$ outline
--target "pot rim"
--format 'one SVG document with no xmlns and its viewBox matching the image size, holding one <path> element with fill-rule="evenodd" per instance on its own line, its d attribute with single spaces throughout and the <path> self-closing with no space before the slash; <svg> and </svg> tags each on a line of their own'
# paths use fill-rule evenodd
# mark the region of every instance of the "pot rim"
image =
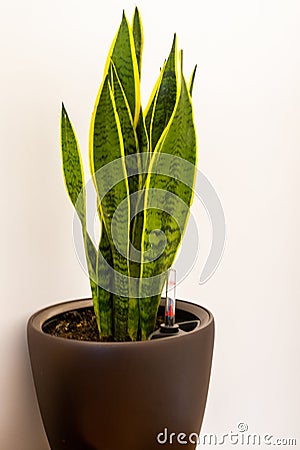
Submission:
<svg viewBox="0 0 300 450">
<path fill-rule="evenodd" d="M 44 332 L 42 328 L 45 322 L 54 316 L 62 314 L 68 311 L 80 309 L 93 306 L 93 302 L 91 298 L 85 298 L 83 299 L 78 299 L 65 301 L 48 306 L 39 310 L 30 316 L 27 325 L 27 330 L 32 329 L 36 332 L 43 335 L 45 338 L 57 341 L 58 340 L 62 340 L 70 345 L 99 345 L 108 347 L 142 345 L 157 345 L 168 340 L 183 339 L 195 333 L 200 333 L 214 322 L 214 318 L 211 312 L 204 307 L 192 302 L 180 299 L 176 300 L 176 308 L 196 315 L 200 321 L 200 325 L 198 327 L 184 335 L 177 335 L 170 337 L 167 336 L 162 339 L 158 339 L 142 341 L 109 342 L 107 342 L 70 339 L 64 337 L 54 336 Z"/>
</svg>

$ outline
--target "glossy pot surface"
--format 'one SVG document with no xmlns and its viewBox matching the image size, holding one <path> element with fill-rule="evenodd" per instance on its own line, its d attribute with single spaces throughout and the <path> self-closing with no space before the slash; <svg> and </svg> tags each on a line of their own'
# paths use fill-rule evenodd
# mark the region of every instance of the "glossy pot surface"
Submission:
<svg viewBox="0 0 300 450">
<path fill-rule="evenodd" d="M 200 326 L 183 335 L 142 342 L 105 343 L 70 340 L 49 335 L 42 331 L 43 324 L 51 318 L 67 311 L 80 309 L 92 305 L 91 300 L 77 300 L 48 307 L 34 314 L 28 321 L 28 343 L 32 369 L 38 401 L 46 433 L 52 450 L 154 450 L 159 448 L 196 449 L 196 436 L 200 431 L 205 408 L 210 376 L 214 337 L 214 321 L 210 312 L 195 304 L 178 300 L 176 312 L 180 320 L 200 319 Z"/>
</svg>

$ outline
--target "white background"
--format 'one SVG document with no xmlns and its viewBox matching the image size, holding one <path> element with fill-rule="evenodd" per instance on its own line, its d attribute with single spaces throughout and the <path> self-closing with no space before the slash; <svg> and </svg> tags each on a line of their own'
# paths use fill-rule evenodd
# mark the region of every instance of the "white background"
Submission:
<svg viewBox="0 0 300 450">
<path fill-rule="evenodd" d="M 203 209 L 195 204 L 192 208 L 200 229 L 200 256 L 192 271 L 178 288 L 178 297 L 198 302 L 212 310 L 216 320 L 216 342 L 209 396 L 202 432 L 221 434 L 236 430 L 239 422 L 247 422 L 250 432 L 272 434 L 276 437 L 297 437 L 300 449 L 299 422 L 299 331 L 300 309 L 299 229 L 300 103 L 300 2 L 296 0 L 213 0 L 209 1 L 141 0 L 138 5 L 144 21 L 145 41 L 142 84 L 144 104 L 170 47 L 174 31 L 178 33 L 180 47 L 184 48 L 185 71 L 188 77 L 195 63 L 199 64 L 194 90 L 195 117 L 199 141 L 199 168 L 208 176 L 221 198 L 227 221 L 227 241 L 225 253 L 219 269 L 206 285 L 200 287 L 198 279 L 209 248 L 210 228 Z M 0 295 L 1 308 L 0 321 L 0 450 L 48 450 L 38 412 L 29 367 L 25 331 L 27 318 L 38 309 L 58 301 L 89 296 L 89 283 L 76 258 L 72 238 L 73 209 L 65 192 L 61 169 L 59 142 L 59 117 L 61 100 L 65 102 L 77 132 L 83 153 L 87 151 L 89 122 L 108 49 L 121 18 L 123 7 L 131 18 L 135 5 L 132 1 L 22 0 L 0 1 L 0 137 L 1 155 L 0 172 L 1 194 L 0 272 L 1 276 Z"/>
</svg>

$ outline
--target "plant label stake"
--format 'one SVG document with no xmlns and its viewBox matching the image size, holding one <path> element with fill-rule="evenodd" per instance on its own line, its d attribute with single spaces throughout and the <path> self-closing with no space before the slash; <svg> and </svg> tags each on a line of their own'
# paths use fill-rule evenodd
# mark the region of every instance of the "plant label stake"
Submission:
<svg viewBox="0 0 300 450">
<path fill-rule="evenodd" d="M 169 332 L 178 332 L 178 325 L 175 324 L 175 320 L 176 298 L 176 273 L 175 269 L 169 269 L 167 273 L 166 285 L 165 290 L 165 296 L 166 300 L 165 305 L 165 322 L 163 328 Z"/>
<path fill-rule="evenodd" d="M 179 323 L 175 323 L 176 297 L 176 269 L 169 269 L 167 272 L 165 288 L 165 322 L 161 324 L 159 329 L 154 332 L 149 336 L 149 340 L 162 338 L 167 337 L 175 336 L 179 334 L 183 334 L 193 330 L 200 325 L 200 320 L 193 320 Z"/>
</svg>

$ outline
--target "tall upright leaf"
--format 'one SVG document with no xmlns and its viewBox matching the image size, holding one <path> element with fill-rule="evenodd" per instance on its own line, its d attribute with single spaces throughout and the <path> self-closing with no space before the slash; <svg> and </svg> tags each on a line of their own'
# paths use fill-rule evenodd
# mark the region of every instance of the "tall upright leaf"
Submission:
<svg viewBox="0 0 300 450">
<path fill-rule="evenodd" d="M 133 20 L 132 29 L 135 49 L 138 67 L 139 73 L 140 78 L 141 76 L 142 55 L 144 40 L 143 31 L 141 18 L 137 6 L 135 9 Z"/>
<path fill-rule="evenodd" d="M 146 183 L 146 194 L 144 214 L 144 230 L 142 242 L 142 253 L 143 257 L 141 275 L 143 279 L 163 275 L 173 263 L 184 232 L 189 214 L 189 207 L 192 201 L 196 170 L 197 154 L 196 138 L 191 100 L 186 83 L 182 74 L 180 95 L 172 118 L 169 125 L 165 138 L 161 144 L 160 152 L 154 154 Z M 142 335 L 145 340 L 154 326 L 159 297 L 153 298 L 146 297 L 140 301 Z M 162 164 L 166 169 L 170 168 L 170 175 L 164 175 L 155 170 L 155 166 L 159 167 Z M 151 244 L 149 238 L 151 232 Z"/>
<path fill-rule="evenodd" d="M 97 283 L 97 253 L 93 243 L 87 231 L 86 222 L 86 197 L 83 167 L 78 142 L 73 128 L 63 103 L 62 105 L 61 116 L 61 148 L 63 168 L 64 178 L 70 199 L 77 213 L 81 223 L 87 263 L 89 274 L 93 300 L 99 332 L 101 333 L 100 309 L 98 300 L 99 294 Z"/>
<path fill-rule="evenodd" d="M 124 158 L 124 146 L 119 118 L 116 112 L 116 108 L 109 80 L 109 74 L 107 74 L 93 115 L 91 127 L 91 152 L 92 170 L 100 203 L 100 207 L 104 225 L 111 245 L 114 270 L 125 276 L 125 278 L 115 277 L 115 288 L 118 294 L 114 296 L 114 329 L 117 340 L 126 340 L 128 336 L 127 324 L 128 316 L 128 289 L 129 265 L 128 261 L 129 251 L 129 215 L 130 211 L 129 196 L 129 189 Z M 120 213 L 117 218 L 117 224 L 114 228 L 114 236 L 112 232 L 112 221 L 118 207 Z M 113 169 L 110 168 L 109 163 L 113 163 Z M 120 180 L 114 183 L 113 179 Z"/>
<path fill-rule="evenodd" d="M 141 175 L 140 174 L 138 151 L 139 145 L 138 140 L 132 119 L 128 102 L 114 63 L 112 60 L 111 67 L 111 75 L 113 91 L 113 95 L 120 124 L 123 141 L 125 157 L 131 155 L 131 157 L 126 159 L 127 173 L 130 177 L 128 181 L 130 193 L 136 192 L 139 189 L 140 183 L 139 179 Z M 136 175 L 130 176 L 132 173 L 136 173 Z"/>
<path fill-rule="evenodd" d="M 140 104 L 141 106 L 140 94 L 139 71 L 134 41 L 132 30 L 128 23 L 125 13 L 123 11 L 122 21 L 109 53 L 105 70 L 105 77 L 107 74 L 112 60 L 114 63 L 123 88 L 129 105 L 134 124 L 136 126 L 140 112 Z"/>
<path fill-rule="evenodd" d="M 134 216 L 135 215 L 138 199 L 138 195 L 130 195 L 138 192 L 142 183 L 142 175 L 140 166 L 139 151 L 139 145 L 137 135 L 132 120 L 128 103 L 122 86 L 115 67 L 114 63 L 112 62 L 111 66 L 113 85 L 114 98 L 118 114 L 123 139 L 124 149 L 124 154 L 129 157 L 126 160 L 126 168 L 129 186 L 130 202 L 130 210 Z M 137 339 L 139 320 L 138 299 L 129 291 L 130 297 L 129 301 L 128 324 L 128 331 L 130 336 L 133 340 Z M 129 262 L 130 274 L 135 273 L 138 275 L 140 266 L 137 261 L 132 260 L 130 253 L 128 254 Z M 133 233 L 132 234 L 134 219 L 130 224 L 130 241 L 132 241 Z"/>
<path fill-rule="evenodd" d="M 175 34 L 174 37 L 172 47 L 168 58 L 163 70 L 161 81 L 157 86 L 157 92 L 155 96 L 153 96 L 152 104 L 148 108 L 146 119 L 146 124 L 148 135 L 150 138 L 150 150 L 154 150 L 173 113 L 176 101 L 178 85 L 177 81 L 178 75 L 177 64 L 178 66 L 177 49 L 177 38 Z"/>
<path fill-rule="evenodd" d="M 163 66 L 160 70 L 159 75 L 152 91 L 147 105 L 144 112 L 145 121 L 145 125 L 149 141 L 150 141 L 150 133 L 151 123 L 153 115 L 153 112 L 157 97 L 158 93 L 162 80 L 166 64 L 165 60 Z M 151 145 L 149 150 L 153 150 L 152 149 Z"/>
<path fill-rule="evenodd" d="M 104 340 L 108 340 L 112 339 L 114 334 L 113 311 L 113 293 L 112 295 L 114 279 L 111 271 L 113 267 L 113 262 L 111 245 L 108 236 L 106 229 L 102 220 L 101 222 L 101 233 L 97 256 L 97 290 L 99 310 L 101 329 L 100 337 Z M 99 214 L 99 215 L 101 219 L 101 214 Z"/>
</svg>

